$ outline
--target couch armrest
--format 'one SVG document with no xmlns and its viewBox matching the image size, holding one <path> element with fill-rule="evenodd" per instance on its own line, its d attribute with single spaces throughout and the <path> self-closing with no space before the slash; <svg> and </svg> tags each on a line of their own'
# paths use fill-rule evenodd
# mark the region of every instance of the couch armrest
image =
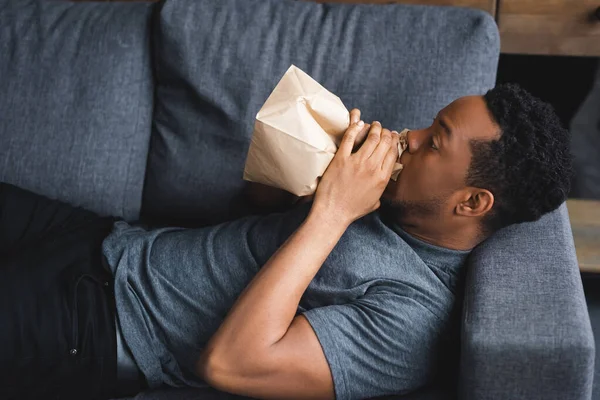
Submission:
<svg viewBox="0 0 600 400">
<path fill-rule="evenodd" d="M 593 335 L 583 291 L 566 205 L 564 203 L 558 210 L 543 217 L 540 221 L 512 226 L 502 230 L 474 250 L 469 260 L 464 301 L 461 343 L 460 397 L 467 399 L 590 399 L 593 381 L 595 348 Z"/>
</svg>

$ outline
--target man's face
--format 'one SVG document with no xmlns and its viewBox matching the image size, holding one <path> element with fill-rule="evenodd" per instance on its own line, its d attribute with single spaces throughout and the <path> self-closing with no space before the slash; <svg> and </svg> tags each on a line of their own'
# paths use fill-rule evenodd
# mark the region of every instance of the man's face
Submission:
<svg viewBox="0 0 600 400">
<path fill-rule="evenodd" d="M 458 99 L 440 111 L 430 127 L 418 130 L 413 130 L 408 133 L 408 147 L 401 157 L 401 163 L 405 166 L 395 183 L 392 179 L 385 190 L 382 199 L 384 203 L 388 203 L 406 213 L 416 216 L 435 216 L 454 208 L 452 195 L 464 188 L 467 175 L 471 160 L 471 152 L 470 141 L 474 139 L 487 140 L 496 139 L 500 131 L 492 119 L 482 96 L 469 96 Z"/>
</svg>

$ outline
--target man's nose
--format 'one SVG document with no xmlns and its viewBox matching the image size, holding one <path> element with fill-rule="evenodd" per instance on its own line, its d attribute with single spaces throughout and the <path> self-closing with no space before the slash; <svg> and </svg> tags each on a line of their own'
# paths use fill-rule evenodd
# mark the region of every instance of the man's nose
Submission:
<svg viewBox="0 0 600 400">
<path fill-rule="evenodd" d="M 424 134 L 422 130 L 410 130 L 407 134 L 407 151 L 412 154 L 417 152 L 419 149 L 423 141 Z"/>
</svg>

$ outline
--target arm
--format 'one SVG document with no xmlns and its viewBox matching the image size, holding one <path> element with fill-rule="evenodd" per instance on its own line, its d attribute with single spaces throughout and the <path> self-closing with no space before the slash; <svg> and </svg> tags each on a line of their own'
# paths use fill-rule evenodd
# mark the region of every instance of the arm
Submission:
<svg viewBox="0 0 600 400">
<path fill-rule="evenodd" d="M 325 259 L 345 230 L 344 224 L 333 223 L 327 227 L 319 214 L 311 213 L 306 221 L 290 238 L 259 272 L 240 297 L 217 332 L 210 341 L 198 366 L 201 374 L 209 384 L 226 391 L 236 391 L 240 389 L 246 395 L 281 398 L 300 393 L 313 397 L 333 398 L 333 388 L 324 356 L 318 353 L 320 344 L 314 339 L 303 343 L 303 337 L 311 329 L 304 317 L 294 318 L 301 296 Z M 277 363 L 291 356 L 302 362 L 295 370 L 293 379 L 277 367 Z M 315 375 L 312 370 L 316 365 L 319 373 Z M 302 356 L 307 350 L 311 352 Z M 289 349 L 290 344 L 295 348 Z"/>
<path fill-rule="evenodd" d="M 311 211 L 305 222 L 272 257 L 246 288 L 204 350 L 197 364 L 197 372 L 203 379 L 216 388 L 234 393 L 263 398 L 334 398 L 333 382 L 325 357 L 315 334 L 304 317 L 295 315 L 302 295 L 349 224 L 355 220 L 379 207 L 379 198 L 389 180 L 397 154 L 397 139 L 387 130 L 382 130 L 380 124 L 374 124 L 365 143 L 356 153 L 351 153 L 356 138 L 363 135 L 369 126 L 353 123 L 346 132 L 340 148 L 319 184 Z M 352 117 L 356 122 L 360 116 L 356 110 Z"/>
</svg>

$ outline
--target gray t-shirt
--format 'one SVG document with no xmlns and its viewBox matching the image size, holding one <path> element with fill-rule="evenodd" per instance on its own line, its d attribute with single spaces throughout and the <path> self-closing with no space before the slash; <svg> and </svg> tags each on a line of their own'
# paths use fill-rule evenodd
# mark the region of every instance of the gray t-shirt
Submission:
<svg viewBox="0 0 600 400">
<path fill-rule="evenodd" d="M 431 378 L 439 356 L 440 344 L 450 325 L 461 268 L 468 253 L 436 247 L 416 239 L 396 226 L 384 223 L 377 211 L 353 223 L 347 230 L 304 293 L 297 311 L 306 317 L 317 335 L 331 370 L 337 399 L 356 399 L 410 391 L 424 385 Z M 112 234 L 104 240 L 103 251 L 114 273 L 117 313 L 124 339 L 152 389 L 165 383 L 172 386 L 207 386 L 194 372 L 194 365 L 204 346 L 219 326 L 241 292 L 276 250 L 302 222 L 308 213 L 310 203 L 285 213 L 250 217 L 212 227 L 197 229 L 171 228 L 148 230 L 117 221 Z"/>
</svg>

